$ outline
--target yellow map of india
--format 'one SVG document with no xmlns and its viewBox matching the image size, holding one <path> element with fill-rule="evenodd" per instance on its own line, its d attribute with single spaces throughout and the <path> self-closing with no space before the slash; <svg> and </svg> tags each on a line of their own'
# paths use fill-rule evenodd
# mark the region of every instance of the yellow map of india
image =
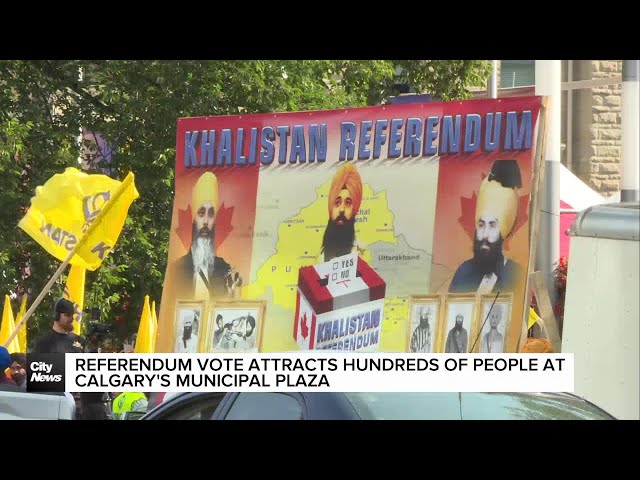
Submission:
<svg viewBox="0 0 640 480">
<path fill-rule="evenodd" d="M 248 299 L 269 298 L 264 326 L 265 338 L 263 344 L 263 351 L 276 351 L 282 349 L 297 349 L 291 335 L 295 312 L 298 272 L 300 267 L 317 263 L 317 257 L 320 252 L 324 232 L 328 220 L 327 197 L 331 179 L 316 189 L 317 197 L 313 203 L 301 209 L 298 214 L 286 220 L 279 225 L 277 234 L 276 253 L 269 257 L 267 261 L 257 268 L 256 281 L 243 288 L 242 297 Z M 384 243 L 395 245 L 399 242 L 393 230 L 393 214 L 388 208 L 386 191 L 375 193 L 369 184 L 363 184 L 363 194 L 360 209 L 356 219 L 355 231 L 357 244 L 366 251 L 361 257 L 376 270 L 375 262 L 368 247 L 374 244 Z M 385 317 L 383 323 L 382 350 L 403 350 L 405 321 L 408 317 L 408 299 L 387 296 L 385 302 Z"/>
</svg>

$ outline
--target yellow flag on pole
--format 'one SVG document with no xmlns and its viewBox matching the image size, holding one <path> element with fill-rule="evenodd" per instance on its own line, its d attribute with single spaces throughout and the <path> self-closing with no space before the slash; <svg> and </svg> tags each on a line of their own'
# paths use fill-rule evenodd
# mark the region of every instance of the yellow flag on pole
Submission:
<svg viewBox="0 0 640 480">
<path fill-rule="evenodd" d="M 84 294 L 85 284 L 85 277 L 86 271 L 83 267 L 76 265 L 72 265 L 70 270 L 65 289 L 64 288 L 63 297 L 71 301 L 74 305 L 75 314 L 74 315 L 73 332 L 80 336 L 83 313 Z"/>
<path fill-rule="evenodd" d="M 9 295 L 5 295 L 5 301 L 3 310 L 2 323 L 0 326 L 0 344 L 4 344 L 15 328 L 14 318 Z M 11 342 L 6 347 L 9 353 L 16 353 L 20 352 L 20 344 L 16 335 Z"/>
<path fill-rule="evenodd" d="M 134 349 L 135 353 L 153 353 L 152 331 L 153 332 L 152 318 L 148 295 L 146 295 L 143 309 L 140 321 Z"/>
<path fill-rule="evenodd" d="M 158 324 L 157 317 L 155 299 L 152 303 L 151 311 L 152 319 L 152 352 L 155 352 L 155 346 L 157 337 L 158 329 Z"/>
<path fill-rule="evenodd" d="M 540 318 L 532 307 L 530 307 L 529 314 L 528 325 L 528 329 L 530 329 Z"/>
<path fill-rule="evenodd" d="M 54 175 L 43 185 L 36 188 L 36 194 L 31 200 L 30 208 L 20 222 L 18 226 L 43 247 L 46 251 L 59 260 L 64 261 L 82 239 L 83 239 L 69 263 L 92 271 L 97 269 L 118 240 L 132 202 L 139 197 L 134 181 L 134 175 L 130 172 L 122 182 L 101 174 L 88 174 L 70 166 L 61 174 Z M 99 223 L 94 223 L 99 216 Z"/>
<path fill-rule="evenodd" d="M 20 329 L 17 336 L 19 345 L 19 351 L 23 353 L 27 353 L 27 325 L 25 322 Z M 15 320 L 15 325 L 19 324 L 22 318 L 26 312 L 27 296 L 25 293 L 22 297 L 21 305 L 18 313 Z"/>
</svg>

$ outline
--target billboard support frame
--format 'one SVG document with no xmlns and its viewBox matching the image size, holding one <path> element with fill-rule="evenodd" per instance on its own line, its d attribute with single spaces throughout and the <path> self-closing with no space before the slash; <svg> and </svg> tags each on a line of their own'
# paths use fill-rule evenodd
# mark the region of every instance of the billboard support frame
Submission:
<svg viewBox="0 0 640 480">
<path fill-rule="evenodd" d="M 518 347 L 517 352 L 527 339 L 529 310 L 531 303 L 532 274 L 534 274 L 537 249 L 537 244 L 536 240 L 540 230 L 539 225 L 540 210 L 539 209 L 539 197 L 544 185 L 545 173 L 545 155 L 547 144 L 547 132 L 549 113 L 549 107 L 550 97 L 546 96 L 542 96 L 540 110 L 538 118 L 538 128 L 535 155 L 533 165 L 533 173 L 531 193 L 531 198 L 529 208 L 529 258 L 528 269 L 525 282 L 525 303 L 522 314 L 522 326 L 521 335 Z"/>
</svg>

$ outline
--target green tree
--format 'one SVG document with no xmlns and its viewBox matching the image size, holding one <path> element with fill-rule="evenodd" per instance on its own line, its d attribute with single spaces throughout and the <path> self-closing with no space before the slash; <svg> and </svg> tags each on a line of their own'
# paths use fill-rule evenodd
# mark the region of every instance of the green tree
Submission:
<svg viewBox="0 0 640 480">
<path fill-rule="evenodd" d="M 100 133 L 115 151 L 110 167 L 112 176 L 122 179 L 130 169 L 136 176 L 136 184 L 141 196 L 132 206 L 120 240 L 101 268 L 94 272 L 87 272 L 85 310 L 98 306 L 103 320 L 115 323 L 120 338 L 136 330 L 145 295 L 160 301 L 166 263 L 173 199 L 176 119 L 180 117 L 344 108 L 379 104 L 398 92 L 398 84 L 405 83 L 417 92 L 428 92 L 444 100 L 467 98 L 471 86 L 483 85 L 491 71 L 488 61 L 354 61 L 227 60 L 223 61 L 108 61 L 90 62 L 68 61 L 0 61 L 0 187 L 3 209 L 0 215 L 0 286 L 3 292 L 29 292 L 31 302 L 60 264 L 17 227 L 37 186 L 68 166 L 78 166 L 79 151 L 78 138 L 82 128 Z M 66 279 L 64 274 L 29 322 L 29 338 L 34 339 L 49 323 L 53 296 L 60 296 Z M 105 166 L 87 159 L 89 168 L 97 172 Z"/>
</svg>

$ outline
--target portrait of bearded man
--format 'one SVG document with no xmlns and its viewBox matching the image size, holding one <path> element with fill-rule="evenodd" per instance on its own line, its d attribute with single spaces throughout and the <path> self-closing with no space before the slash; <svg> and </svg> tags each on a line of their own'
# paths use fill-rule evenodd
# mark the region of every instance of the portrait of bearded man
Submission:
<svg viewBox="0 0 640 480">
<path fill-rule="evenodd" d="M 242 284 L 242 277 L 223 258 L 216 255 L 215 248 L 215 222 L 218 211 L 218 184 L 217 177 L 211 172 L 206 172 L 199 177 L 192 191 L 191 211 L 192 215 L 192 234 L 190 250 L 186 255 L 177 260 L 175 266 L 178 276 L 176 288 L 178 295 L 185 299 L 205 299 L 235 296 Z"/>
<path fill-rule="evenodd" d="M 502 243 L 511 235 L 516 224 L 519 200 L 518 189 L 523 186 L 519 166 L 515 160 L 497 160 L 493 165 L 491 172 L 481 183 L 476 205 L 473 247 L 473 257 L 462 263 L 453 276 L 449 289 L 450 293 L 481 293 L 510 292 L 517 286 L 522 274 L 522 269 L 516 262 L 504 256 Z"/>
<path fill-rule="evenodd" d="M 357 245 L 355 230 L 356 218 L 361 205 L 363 188 L 360 174 L 356 166 L 351 163 L 345 163 L 337 170 L 330 187 L 328 197 L 328 211 L 329 217 L 322 241 L 321 249 L 317 259 L 318 263 L 327 262 L 334 258 L 356 252 L 361 256 L 365 251 Z"/>
<path fill-rule="evenodd" d="M 432 353 L 432 338 L 433 326 L 430 322 L 433 316 L 431 305 L 425 307 L 421 307 L 419 311 L 419 321 L 418 325 L 414 330 L 411 339 L 409 352 Z"/>
<path fill-rule="evenodd" d="M 180 322 L 178 326 L 178 334 L 174 350 L 177 353 L 196 353 L 198 349 L 198 336 L 194 329 L 195 317 L 193 309 L 186 309 L 181 311 L 180 312 Z"/>
</svg>

